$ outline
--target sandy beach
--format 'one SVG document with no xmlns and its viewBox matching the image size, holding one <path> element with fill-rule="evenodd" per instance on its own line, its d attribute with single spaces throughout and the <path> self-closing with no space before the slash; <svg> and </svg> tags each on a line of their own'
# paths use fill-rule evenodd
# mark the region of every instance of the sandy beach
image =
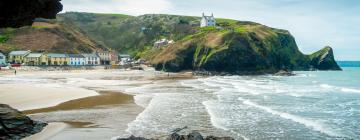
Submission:
<svg viewBox="0 0 360 140">
<path fill-rule="evenodd" d="M 0 75 L 0 103 L 7 104 L 17 109 L 30 116 L 32 119 L 49 123 L 42 132 L 25 139 L 28 140 L 42 140 L 49 139 L 53 140 L 70 138 L 79 139 L 109 139 L 119 136 L 127 136 L 131 134 L 127 131 L 128 124 L 136 119 L 136 117 L 145 109 L 138 104 L 143 101 L 139 98 L 135 98 L 131 92 L 124 94 L 128 87 L 135 87 L 146 84 L 152 84 L 156 81 L 163 80 L 183 79 L 192 77 L 192 73 L 183 73 L 179 74 L 169 73 L 162 73 L 151 70 L 147 71 L 107 70 L 82 70 L 60 71 L 25 71 L 19 70 L 17 75 L 13 75 L 10 71 L 3 71 Z"/>
</svg>

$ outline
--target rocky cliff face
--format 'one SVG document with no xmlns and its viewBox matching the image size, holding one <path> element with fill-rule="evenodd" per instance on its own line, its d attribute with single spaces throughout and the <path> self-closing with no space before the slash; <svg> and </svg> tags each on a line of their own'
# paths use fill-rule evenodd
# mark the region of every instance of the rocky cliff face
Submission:
<svg viewBox="0 0 360 140">
<path fill-rule="evenodd" d="M 62 11 L 63 5 L 59 2 L 62 0 L 3 0 L 1 1 L 0 2 L 0 28 L 9 27 L 19 27 L 23 26 L 30 25 L 32 24 L 34 19 L 37 18 L 44 18 L 51 19 L 56 18 L 56 14 L 61 11 Z"/>
<path fill-rule="evenodd" d="M 259 24 L 246 22 L 238 22 L 227 28 L 202 30 L 197 33 L 177 42 L 177 43 L 162 50 L 156 55 L 152 57 L 150 62 L 154 65 L 157 70 L 172 71 L 176 72 L 184 70 L 207 71 L 223 73 L 240 74 L 253 74 L 274 73 L 282 69 L 291 70 L 309 70 L 313 69 L 320 70 L 339 70 L 333 56 L 331 48 L 329 48 L 309 56 L 303 54 L 299 51 L 294 38 L 288 31 L 271 28 Z"/>
<path fill-rule="evenodd" d="M 321 50 L 310 55 L 311 62 L 310 63 L 313 67 L 319 70 L 341 70 L 341 69 L 336 62 L 335 63 L 333 51 L 331 47 L 327 46 Z"/>
<path fill-rule="evenodd" d="M 0 104 L 0 139 L 3 140 L 10 140 L 14 139 L 15 140 L 23 138 L 39 132 L 48 124 L 45 123 L 37 122 L 32 120 L 28 117 L 24 115 L 20 112 L 14 109 L 9 106 L 4 104 Z"/>
</svg>

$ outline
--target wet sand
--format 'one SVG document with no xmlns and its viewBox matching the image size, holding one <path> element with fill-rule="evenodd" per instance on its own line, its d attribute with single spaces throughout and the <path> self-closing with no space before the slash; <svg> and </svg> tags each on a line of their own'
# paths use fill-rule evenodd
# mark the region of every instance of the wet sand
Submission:
<svg viewBox="0 0 360 140">
<path fill-rule="evenodd" d="M 49 125 L 45 128 L 44 132 L 38 133 L 35 138 L 40 140 L 45 139 L 49 139 L 54 140 L 71 138 L 76 139 L 110 139 L 115 136 L 121 135 L 126 133 L 127 124 L 135 119 L 137 115 L 143 111 L 143 109 L 135 104 L 134 100 L 132 95 L 124 94 L 120 92 L 110 91 L 99 91 L 100 95 L 78 99 L 73 100 L 62 103 L 53 107 L 44 108 L 24 111 L 24 113 L 29 115 L 36 120 L 40 120 L 49 122 L 53 122 L 57 121 L 67 125 L 68 127 L 64 128 L 59 131 L 54 131 L 53 129 L 57 130 L 61 129 L 58 127 Z M 93 120 L 86 118 L 78 120 L 74 120 L 71 117 L 67 118 L 61 118 L 57 113 L 72 111 L 78 112 L 90 110 L 91 115 L 99 114 L 95 111 L 106 110 L 110 111 L 100 112 L 98 113 L 104 116 L 97 118 Z M 97 122 L 97 120 L 102 120 L 102 119 L 106 121 L 114 121 L 114 125 L 117 127 L 109 126 Z M 117 119 L 111 116 L 115 116 L 122 119 L 119 121 L 115 121 Z M 121 111 L 121 114 L 115 112 L 117 111 Z M 106 113 L 109 113 L 109 115 L 105 117 Z M 112 113 L 117 113 L 113 115 Z"/>
<path fill-rule="evenodd" d="M 97 108 L 95 107 L 105 106 L 116 105 L 134 103 L 133 96 L 127 94 L 119 93 L 121 92 L 105 91 L 99 91 L 100 95 L 82 98 L 80 99 L 71 100 L 52 107 L 29 110 L 22 111 L 24 112 L 22 113 L 29 114 L 44 113 L 48 112 L 61 111 L 71 110 L 84 109 Z"/>
</svg>

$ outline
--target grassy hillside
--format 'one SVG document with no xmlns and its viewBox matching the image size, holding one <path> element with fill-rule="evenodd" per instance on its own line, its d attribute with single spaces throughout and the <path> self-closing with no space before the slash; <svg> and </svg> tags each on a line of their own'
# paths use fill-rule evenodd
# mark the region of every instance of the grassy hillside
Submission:
<svg viewBox="0 0 360 140">
<path fill-rule="evenodd" d="M 32 26 L 28 26 L 19 28 L 10 28 L 0 29 L 0 50 L 5 53 L 15 50 L 22 50 L 41 51 L 59 53 L 75 53 L 92 52 L 96 50 L 107 50 L 108 48 L 95 42 L 82 32 L 78 27 L 73 25 L 69 23 L 59 23 L 55 21 L 49 21 L 47 22 L 35 22 Z"/>
<path fill-rule="evenodd" d="M 72 23 L 76 25 L 86 32 L 89 36 L 93 38 L 98 42 L 102 44 L 124 53 L 129 53 L 136 54 L 139 50 L 143 51 L 143 50 L 152 46 L 155 41 L 162 38 L 166 38 L 175 40 L 179 40 L 188 35 L 196 32 L 196 27 L 198 27 L 200 19 L 197 17 L 182 16 L 166 15 L 145 15 L 136 17 L 118 14 L 102 14 L 84 13 L 80 13 L 71 12 L 58 15 L 58 20 L 62 22 L 68 23 Z"/>
</svg>

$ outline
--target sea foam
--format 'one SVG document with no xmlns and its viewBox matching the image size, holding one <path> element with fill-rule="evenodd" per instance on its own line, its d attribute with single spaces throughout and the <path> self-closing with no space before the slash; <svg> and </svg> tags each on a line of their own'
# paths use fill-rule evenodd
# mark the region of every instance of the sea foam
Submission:
<svg viewBox="0 0 360 140">
<path fill-rule="evenodd" d="M 305 126 L 314 130 L 317 131 L 324 133 L 330 136 L 342 136 L 338 133 L 333 131 L 334 130 L 327 129 L 327 128 L 324 124 L 304 118 L 287 113 L 274 110 L 269 107 L 259 105 L 249 100 L 244 99 L 240 97 L 238 99 L 243 102 L 243 104 L 251 106 L 265 111 L 274 115 L 277 115 L 285 119 L 291 120 L 298 123 L 305 125 Z"/>
</svg>

